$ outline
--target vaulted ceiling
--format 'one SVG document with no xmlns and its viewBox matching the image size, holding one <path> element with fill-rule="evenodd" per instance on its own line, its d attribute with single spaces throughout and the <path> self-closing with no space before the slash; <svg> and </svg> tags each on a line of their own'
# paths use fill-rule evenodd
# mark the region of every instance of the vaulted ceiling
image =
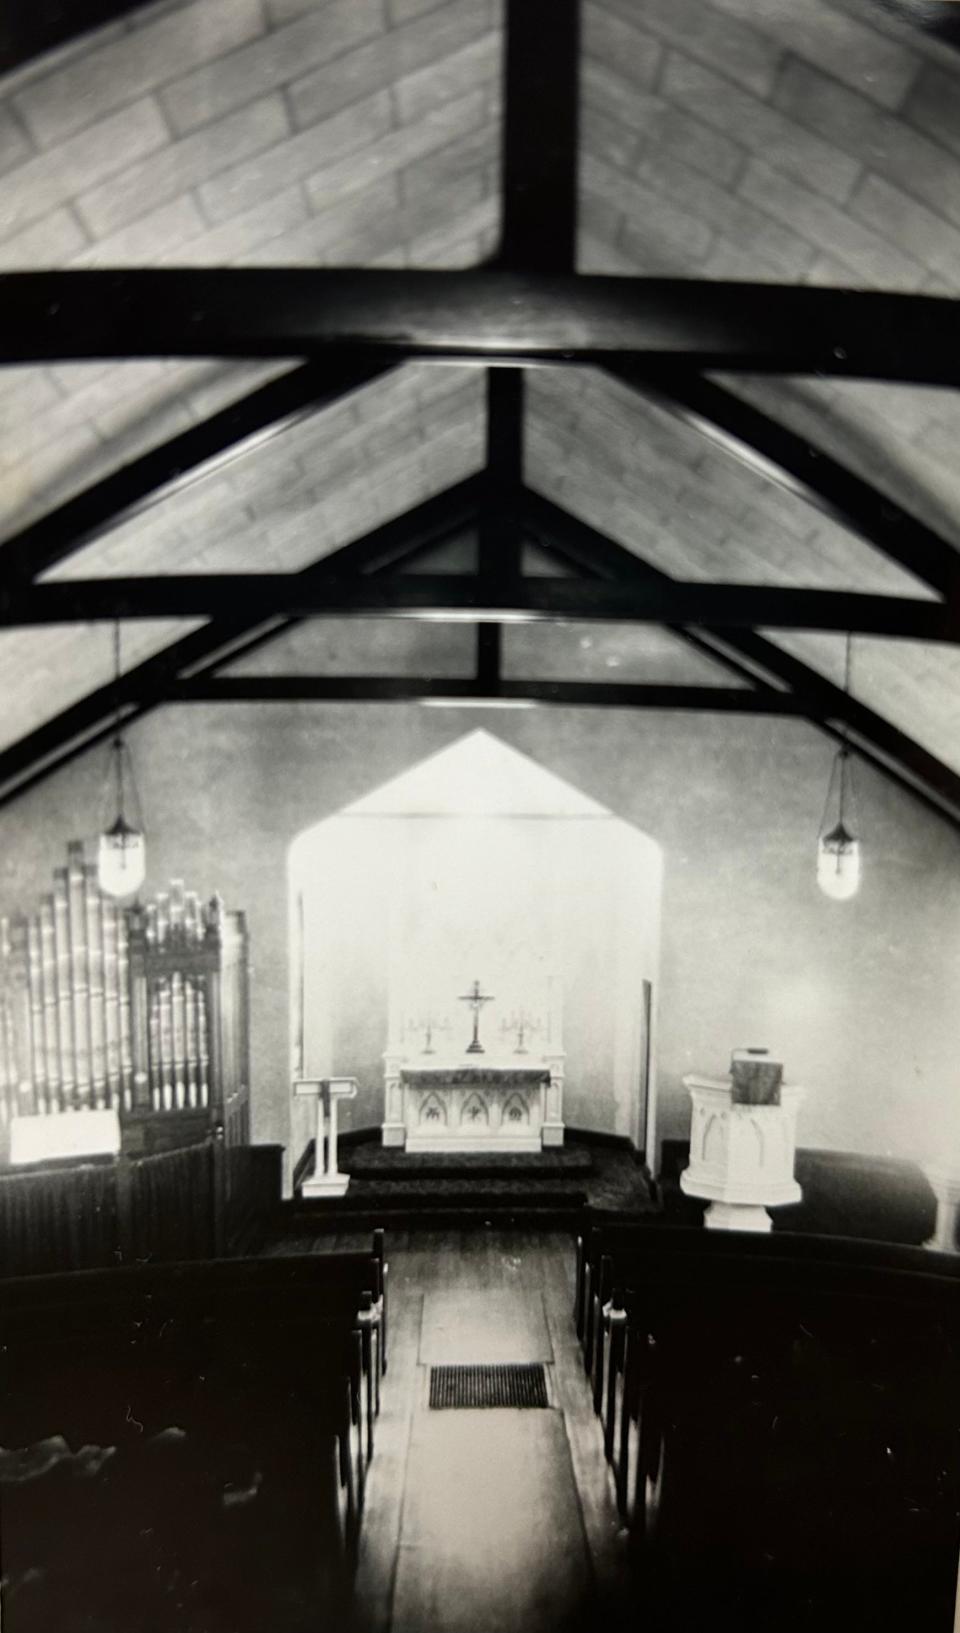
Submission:
<svg viewBox="0 0 960 1633">
<path fill-rule="evenodd" d="M 0 81 L 0 272 L 76 272 L 132 268 L 356 268 L 461 274 L 491 264 L 540 276 L 576 269 L 587 292 L 576 367 L 546 347 L 507 345 L 493 370 L 453 332 L 431 347 L 352 349 L 353 331 L 310 363 L 276 336 L 206 358 L 192 345 L 113 344 L 111 322 L 134 329 L 124 277 L 96 281 L 104 357 L 71 344 L 73 279 L 42 286 L 34 324 L 24 278 L 6 278 L 0 355 L 11 359 L 0 377 L 0 565 L 9 586 L 0 645 L 0 797 L 9 797 L 107 729 L 111 712 L 193 697 L 461 696 L 798 713 L 837 733 L 960 822 L 960 658 L 956 612 L 960 502 L 960 365 L 947 315 L 960 283 L 960 56 L 901 9 L 863 0 L 587 0 L 575 5 L 467 0 L 181 0 L 136 8 L 13 68 Z M 704 369 L 683 355 L 697 301 L 686 297 L 674 367 L 590 343 L 605 317 L 596 273 L 643 302 L 694 279 L 708 316 L 718 280 L 752 286 L 737 309 L 745 323 L 779 323 L 781 285 L 947 298 L 917 303 L 925 349 L 917 367 L 846 364 L 846 306 L 825 307 L 836 333 L 829 371 L 755 372 L 724 343 L 734 367 Z M 906 307 L 862 307 L 852 328 L 871 345 Z M 122 614 L 125 689 L 110 686 L 112 613 Z M 273 575 L 271 585 L 219 595 L 213 575 Z M 842 693 L 845 630 L 855 630 L 852 700 Z M 695 595 L 699 585 L 771 591 L 738 600 Z"/>
</svg>

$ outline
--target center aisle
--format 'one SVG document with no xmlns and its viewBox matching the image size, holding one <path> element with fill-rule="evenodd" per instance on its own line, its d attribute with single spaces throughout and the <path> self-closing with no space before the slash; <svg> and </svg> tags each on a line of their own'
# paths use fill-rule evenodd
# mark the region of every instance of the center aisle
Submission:
<svg viewBox="0 0 960 1633">
<path fill-rule="evenodd" d="M 611 1601 L 619 1574 L 618 1521 L 572 1322 L 573 1248 L 569 1236 L 489 1231 L 412 1233 L 389 1241 L 391 1350 L 368 1492 L 357 1587 L 358 1627 L 365 1633 L 566 1633 L 593 1625 Z M 433 1410 L 428 1406 L 430 1366 L 441 1365 L 542 1362 L 548 1407 Z"/>
</svg>

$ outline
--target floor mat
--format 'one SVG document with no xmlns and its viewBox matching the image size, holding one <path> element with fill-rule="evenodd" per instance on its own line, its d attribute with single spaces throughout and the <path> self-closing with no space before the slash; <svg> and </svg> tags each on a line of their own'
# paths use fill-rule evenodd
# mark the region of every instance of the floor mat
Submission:
<svg viewBox="0 0 960 1633">
<path fill-rule="evenodd" d="M 484 1408 L 546 1408 L 548 1404 L 545 1375 L 542 1363 L 517 1365 L 509 1364 L 441 1366 L 431 1368 L 429 1405 L 432 1410 Z"/>
</svg>

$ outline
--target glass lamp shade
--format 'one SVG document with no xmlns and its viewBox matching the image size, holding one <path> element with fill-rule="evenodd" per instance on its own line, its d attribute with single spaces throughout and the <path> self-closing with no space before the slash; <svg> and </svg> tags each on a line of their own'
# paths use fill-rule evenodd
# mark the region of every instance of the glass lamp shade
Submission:
<svg viewBox="0 0 960 1633">
<path fill-rule="evenodd" d="M 125 897 L 139 889 L 145 879 L 145 835 L 128 824 L 119 815 L 113 825 L 100 836 L 98 858 L 98 882 L 104 892 L 115 897 Z"/>
<path fill-rule="evenodd" d="M 848 900 L 856 894 L 860 880 L 860 843 L 841 822 L 819 839 L 818 853 L 817 882 L 824 894 L 835 900 Z"/>
</svg>

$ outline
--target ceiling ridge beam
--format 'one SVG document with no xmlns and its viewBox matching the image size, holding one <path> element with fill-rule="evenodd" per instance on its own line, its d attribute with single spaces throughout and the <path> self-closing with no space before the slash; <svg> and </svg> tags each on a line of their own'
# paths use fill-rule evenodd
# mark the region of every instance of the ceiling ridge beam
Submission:
<svg viewBox="0 0 960 1633">
<path fill-rule="evenodd" d="M 95 579 L 74 578 L 0 589 L 0 627 L 28 626 L 77 621 L 179 617 L 287 617 L 348 616 L 559 619 L 640 623 L 679 623 L 733 630 L 768 628 L 847 632 L 933 643 L 960 644 L 960 607 L 923 599 L 842 591 L 663 578 L 641 582 L 611 583 L 576 579 L 451 573 L 441 574 L 346 572 L 341 568 L 322 573 L 195 574 Z"/>
<path fill-rule="evenodd" d="M 572 271 L 575 263 L 577 203 L 579 40 L 579 0 L 507 0 L 504 53 L 504 105 L 502 167 L 502 218 L 500 261 L 502 265 L 539 271 Z"/>
<path fill-rule="evenodd" d="M 674 374 L 669 380 L 646 377 L 641 370 L 613 365 L 606 372 L 704 436 L 730 456 L 797 497 L 880 552 L 946 598 L 960 591 L 960 554 L 942 535 L 827 453 L 726 388 L 697 374 Z"/>
<path fill-rule="evenodd" d="M 855 746 L 861 757 L 960 831 L 960 775 L 885 718 L 770 641 L 752 631 L 706 630 L 699 634 L 720 642 L 720 649 L 709 654 L 728 664 L 727 653 L 751 666 L 756 684 L 769 687 L 771 678 L 791 692 L 804 707 L 805 716 L 834 739 L 845 740 L 848 730 L 856 734 Z M 559 505 L 528 488 L 524 495 L 526 525 L 548 549 L 559 547 L 561 555 L 567 548 L 586 565 L 592 560 L 603 575 L 663 580 L 667 575 Z M 743 669 L 744 678 L 751 678 L 750 670 Z"/>
<path fill-rule="evenodd" d="M 445 271 L 377 268 L 232 267 L 16 272 L 4 274 L 0 324 L 0 363 L 121 357 L 328 357 L 340 363 L 383 365 L 410 357 L 489 364 L 644 362 L 661 370 L 715 369 L 960 384 L 960 301 L 947 297 L 781 284 L 760 284 L 477 268 Z"/>
<path fill-rule="evenodd" d="M 522 544 L 519 514 L 519 494 L 522 481 L 524 436 L 524 375 L 521 369 L 503 368 L 486 371 L 486 496 L 478 517 L 477 573 L 490 584 L 514 581 L 520 577 Z M 491 692 L 496 692 L 502 673 L 503 632 L 498 624 L 482 623 L 477 626 L 475 676 Z"/>
<path fill-rule="evenodd" d="M 118 705 L 127 719 L 137 718 L 164 702 L 167 686 L 188 670 L 195 672 L 236 658 L 282 633 L 289 623 L 271 626 L 268 613 L 262 606 L 252 615 L 218 619 L 175 641 L 121 676 L 119 686 L 110 681 L 0 751 L 0 807 L 109 734 Z M 315 577 L 347 571 L 376 573 L 444 540 L 474 522 L 485 493 L 485 475 L 479 472 L 306 567 L 298 576 L 306 586 Z"/>
<path fill-rule="evenodd" d="M 252 391 L 209 417 L 115 470 L 0 543 L 0 573 L 5 580 L 29 581 L 41 575 L 106 531 L 208 475 L 226 458 L 242 457 L 249 447 L 332 405 L 390 371 L 377 366 L 308 363 L 295 368 Z"/>
</svg>

